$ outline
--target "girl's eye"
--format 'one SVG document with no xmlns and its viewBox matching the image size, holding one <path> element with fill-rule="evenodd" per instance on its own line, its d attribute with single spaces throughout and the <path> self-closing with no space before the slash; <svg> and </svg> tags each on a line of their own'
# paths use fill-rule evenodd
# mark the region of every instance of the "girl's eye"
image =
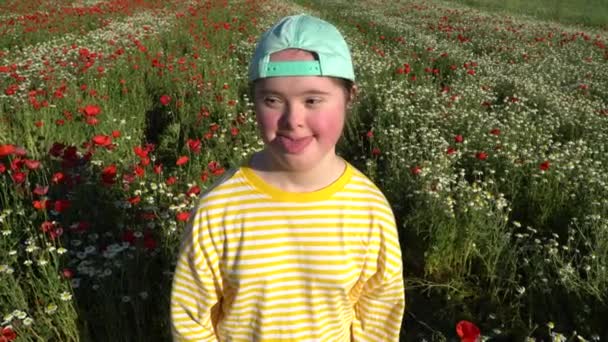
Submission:
<svg viewBox="0 0 608 342">
<path fill-rule="evenodd" d="M 271 106 L 276 105 L 280 103 L 280 100 L 278 98 L 274 97 L 268 97 L 264 98 L 264 103 L 267 105 Z"/>
<path fill-rule="evenodd" d="M 310 98 L 306 99 L 306 104 L 309 105 L 317 105 L 322 102 L 322 99 L 320 98 Z"/>
</svg>

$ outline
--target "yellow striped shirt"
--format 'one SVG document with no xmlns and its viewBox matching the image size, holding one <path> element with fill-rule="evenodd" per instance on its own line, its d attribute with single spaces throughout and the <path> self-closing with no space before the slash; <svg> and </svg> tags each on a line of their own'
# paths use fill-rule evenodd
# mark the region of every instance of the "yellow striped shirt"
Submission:
<svg viewBox="0 0 608 342">
<path fill-rule="evenodd" d="M 246 165 L 236 169 L 201 196 L 180 252 L 174 276 L 171 298 L 171 313 L 174 341 L 398 341 L 405 304 L 401 252 L 393 213 L 384 195 L 368 178 L 348 163 L 344 173 L 334 183 L 318 191 L 303 193 L 285 192 L 265 182 Z"/>
</svg>

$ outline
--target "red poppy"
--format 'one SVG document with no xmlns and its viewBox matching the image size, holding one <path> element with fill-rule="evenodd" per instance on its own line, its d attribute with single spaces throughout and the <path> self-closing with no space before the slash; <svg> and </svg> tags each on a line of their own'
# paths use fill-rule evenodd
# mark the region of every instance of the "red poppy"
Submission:
<svg viewBox="0 0 608 342">
<path fill-rule="evenodd" d="M 475 157 L 479 160 L 486 160 L 488 158 L 488 154 L 482 151 L 475 153 Z"/>
<path fill-rule="evenodd" d="M 196 195 L 200 194 L 201 189 L 200 188 L 199 186 L 195 185 L 191 187 L 186 193 L 187 196 Z"/>
<path fill-rule="evenodd" d="M 45 186 L 37 185 L 36 186 L 32 192 L 37 195 L 40 196 L 46 195 L 49 189 L 49 186 Z"/>
<path fill-rule="evenodd" d="M 0 341 L 2 341 L 1 339 L 3 339 L 8 342 L 14 341 L 17 337 L 17 335 L 12 329 L 12 327 L 8 326 L 7 326 L 3 328 L 2 329 L 0 337 Z"/>
<path fill-rule="evenodd" d="M 372 154 L 373 156 L 377 156 L 381 154 L 381 150 L 379 148 L 375 147 L 372 150 Z"/>
<path fill-rule="evenodd" d="M 155 164 L 153 168 L 153 172 L 156 174 L 158 174 L 162 173 L 162 164 Z"/>
<path fill-rule="evenodd" d="M 74 271 L 72 269 L 68 268 L 64 268 L 61 273 L 64 278 L 71 279 L 74 275 Z"/>
<path fill-rule="evenodd" d="M 457 135 L 454 137 L 454 141 L 457 143 L 462 143 L 464 139 L 462 135 Z"/>
<path fill-rule="evenodd" d="M 26 179 L 27 175 L 25 173 L 21 172 L 14 172 L 12 175 L 13 181 L 18 184 L 23 183 Z"/>
<path fill-rule="evenodd" d="M 46 233 L 50 231 L 55 228 L 55 224 L 53 222 L 49 221 L 46 221 L 42 222 L 40 227 L 42 232 Z"/>
<path fill-rule="evenodd" d="M 188 139 L 187 142 L 188 148 L 194 153 L 199 153 L 201 149 L 201 143 L 200 139 Z"/>
<path fill-rule="evenodd" d="M 130 204 L 135 205 L 141 202 L 141 197 L 139 196 L 136 196 L 129 198 L 128 201 Z"/>
<path fill-rule="evenodd" d="M 179 212 L 176 214 L 176 218 L 179 222 L 180 221 L 184 222 L 188 220 L 190 215 L 189 212 L 187 212 L 181 211 L 183 212 Z"/>
<path fill-rule="evenodd" d="M 105 184 L 113 184 L 115 183 L 116 169 L 117 169 L 115 165 L 113 164 L 104 168 L 102 172 L 102 182 Z"/>
<path fill-rule="evenodd" d="M 24 161 L 24 165 L 30 170 L 34 170 L 39 168 L 41 164 L 40 161 L 27 159 Z"/>
<path fill-rule="evenodd" d="M 58 183 L 62 182 L 65 178 L 65 175 L 61 172 L 57 172 L 51 177 L 51 181 L 54 183 Z"/>
<path fill-rule="evenodd" d="M 410 170 L 411 174 L 414 175 L 418 175 L 420 174 L 422 170 L 421 167 L 420 167 L 416 165 L 416 166 L 411 167 Z"/>
<path fill-rule="evenodd" d="M 96 116 L 101 113 L 101 109 L 99 106 L 95 105 L 86 105 L 83 109 L 83 113 L 87 116 Z"/>
<path fill-rule="evenodd" d="M 168 185 L 172 185 L 176 183 L 177 179 L 177 178 L 172 176 L 168 178 L 167 178 L 165 182 Z"/>
<path fill-rule="evenodd" d="M 6 170 L 6 166 L 2 163 L 0 163 L 0 174 L 4 173 Z"/>
<path fill-rule="evenodd" d="M 93 117 L 88 117 L 86 121 L 86 124 L 92 126 L 96 125 L 100 122 L 99 121 L 97 118 Z"/>
<path fill-rule="evenodd" d="M 187 156 L 182 156 L 178 158 L 176 162 L 176 165 L 179 166 L 183 165 L 187 163 L 189 159 Z"/>
<path fill-rule="evenodd" d="M 55 200 L 54 209 L 55 211 L 60 213 L 63 212 L 71 207 L 71 202 L 68 200 L 57 200 L 56 202 Z"/>
<path fill-rule="evenodd" d="M 16 150 L 14 145 L 10 144 L 3 144 L 5 145 L 0 145 L 0 157 L 4 157 L 15 153 Z"/>
<path fill-rule="evenodd" d="M 134 167 L 134 174 L 139 177 L 143 177 L 145 174 L 145 169 L 142 167 L 138 165 Z"/>
<path fill-rule="evenodd" d="M 133 149 L 134 153 L 141 158 L 145 158 L 147 157 L 149 152 L 148 150 L 143 148 L 139 146 L 135 146 Z"/>
<path fill-rule="evenodd" d="M 550 162 L 547 160 L 543 162 L 539 165 L 540 170 L 545 171 L 547 171 L 550 167 Z"/>
<path fill-rule="evenodd" d="M 110 136 L 104 135 L 97 135 L 93 137 L 92 140 L 96 145 L 106 147 L 112 144 L 112 139 Z"/>
<path fill-rule="evenodd" d="M 49 204 L 50 206 L 50 201 L 46 200 L 38 201 L 40 200 L 36 200 L 32 202 L 33 207 L 38 210 L 43 210 L 48 209 Z"/>
<path fill-rule="evenodd" d="M 462 342 L 476 342 L 480 340 L 480 329 L 476 325 L 468 321 L 464 320 L 457 323 L 456 327 L 456 331 Z"/>
<path fill-rule="evenodd" d="M 501 134 L 501 130 L 497 128 L 495 128 L 491 130 L 490 133 L 491 134 L 497 136 Z"/>
<path fill-rule="evenodd" d="M 456 149 L 452 147 L 448 147 L 446 151 L 446 154 L 451 155 L 455 153 L 456 153 L 457 150 Z"/>
<path fill-rule="evenodd" d="M 113 130 L 115 131 L 112 131 L 112 136 L 113 138 L 117 138 L 121 136 L 121 131 L 117 130 Z"/>
<path fill-rule="evenodd" d="M 49 149 L 49 154 L 56 157 L 60 156 L 66 146 L 60 143 L 53 143 L 53 144 L 50 150 Z"/>
<path fill-rule="evenodd" d="M 167 106 L 171 101 L 171 97 L 167 95 L 163 95 L 160 97 L 160 101 L 162 105 Z"/>
<path fill-rule="evenodd" d="M 131 184 L 133 181 L 134 183 L 135 177 L 137 175 L 129 173 L 125 173 L 122 178 L 125 183 Z"/>
</svg>

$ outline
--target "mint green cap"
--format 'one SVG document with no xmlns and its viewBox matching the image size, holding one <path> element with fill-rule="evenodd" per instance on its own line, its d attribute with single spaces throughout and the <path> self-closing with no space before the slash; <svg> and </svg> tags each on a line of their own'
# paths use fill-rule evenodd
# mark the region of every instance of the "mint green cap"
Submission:
<svg viewBox="0 0 608 342">
<path fill-rule="evenodd" d="M 271 28 L 263 34 L 258 42 L 249 67 L 249 80 L 253 81 L 261 78 L 283 76 L 326 76 L 342 78 L 354 81 L 355 79 L 353 64 L 348 46 L 342 35 L 335 26 L 319 18 L 305 14 L 301 14 L 283 18 Z M 270 62 L 270 54 L 291 48 L 304 50 L 314 53 L 318 56 L 318 60 L 312 61 L 290 61 Z"/>
</svg>

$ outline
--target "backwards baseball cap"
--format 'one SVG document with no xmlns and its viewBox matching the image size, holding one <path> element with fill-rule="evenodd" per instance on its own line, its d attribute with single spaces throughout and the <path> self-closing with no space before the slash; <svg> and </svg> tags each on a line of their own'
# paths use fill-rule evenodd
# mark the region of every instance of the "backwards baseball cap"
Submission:
<svg viewBox="0 0 608 342">
<path fill-rule="evenodd" d="M 285 17 L 263 34 L 257 45 L 249 67 L 249 80 L 253 81 L 262 78 L 282 76 L 328 76 L 342 78 L 354 81 L 355 77 L 351 56 L 347 45 L 342 35 L 334 25 L 315 17 L 304 14 Z M 269 61 L 272 54 L 287 49 L 301 49 L 315 54 L 318 59 L 313 61 Z"/>
</svg>

